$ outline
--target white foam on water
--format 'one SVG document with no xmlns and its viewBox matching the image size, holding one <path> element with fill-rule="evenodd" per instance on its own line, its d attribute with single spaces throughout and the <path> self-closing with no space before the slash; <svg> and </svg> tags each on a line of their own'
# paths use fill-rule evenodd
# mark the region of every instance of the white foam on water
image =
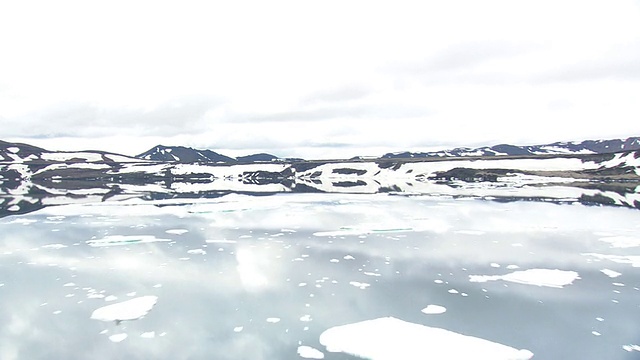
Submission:
<svg viewBox="0 0 640 360">
<path fill-rule="evenodd" d="M 530 270 L 518 271 L 503 275 L 469 275 L 469 282 L 483 282 L 501 280 L 523 284 L 560 288 L 573 283 L 573 281 L 580 278 L 578 273 L 574 271 L 567 271 L 555 269 L 528 269 Z"/>
<path fill-rule="evenodd" d="M 312 347 L 303 345 L 298 347 L 297 352 L 298 355 L 303 358 L 312 359 L 324 359 L 324 353 Z"/>
<path fill-rule="evenodd" d="M 446 308 L 443 306 L 431 304 L 429 305 L 420 311 L 422 312 L 429 315 L 436 314 L 441 314 L 445 312 L 446 312 Z"/>
<path fill-rule="evenodd" d="M 120 334 L 116 334 L 109 336 L 109 340 L 116 343 L 120 342 L 126 339 L 129 336 L 125 333 L 118 333 Z"/>
<path fill-rule="evenodd" d="M 93 319 L 103 321 L 117 321 L 136 320 L 146 315 L 153 307 L 156 303 L 158 298 L 157 296 L 143 296 L 118 303 L 105 306 L 94 310 L 90 318 Z"/>
<path fill-rule="evenodd" d="M 599 271 L 603 272 L 602 273 L 610 277 L 610 278 L 614 278 L 619 276 L 622 275 L 622 274 L 613 270 L 607 269 L 603 269 Z"/>
<path fill-rule="evenodd" d="M 320 343 L 326 347 L 329 352 L 341 352 L 367 359 L 378 360 L 422 360 L 427 359 L 450 360 L 466 359 L 483 360 L 527 360 L 533 358 L 533 353 L 527 350 L 519 350 L 512 347 L 480 338 L 465 335 L 439 328 L 426 326 L 408 322 L 392 317 L 387 317 L 329 328 L 320 335 Z"/>
</svg>

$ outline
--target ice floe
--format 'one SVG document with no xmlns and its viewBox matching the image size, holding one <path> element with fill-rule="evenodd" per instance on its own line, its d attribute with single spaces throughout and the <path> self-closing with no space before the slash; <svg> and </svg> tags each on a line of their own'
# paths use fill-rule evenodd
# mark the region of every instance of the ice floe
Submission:
<svg viewBox="0 0 640 360">
<path fill-rule="evenodd" d="M 554 269 L 528 269 L 530 270 L 518 271 L 503 275 L 469 275 L 469 282 L 483 282 L 501 280 L 523 284 L 560 288 L 573 283 L 573 281 L 580 278 L 578 273 L 574 271 L 569 271 Z"/>
<path fill-rule="evenodd" d="M 629 345 L 623 345 L 622 347 L 624 350 L 629 352 L 636 351 L 640 352 L 640 345 L 631 344 Z"/>
<path fill-rule="evenodd" d="M 120 334 L 116 334 L 109 336 L 109 340 L 116 343 L 120 342 L 126 339 L 129 336 L 125 333 L 118 333 Z"/>
<path fill-rule="evenodd" d="M 384 317 L 330 328 L 322 333 L 319 340 L 330 352 L 341 352 L 360 357 L 375 360 L 394 360 L 398 359 L 409 360 L 437 359 L 442 360 L 472 359 L 477 360 L 525 360 L 533 358 L 533 353 L 527 350 L 519 350 L 515 348 L 480 338 L 461 334 L 435 327 L 430 327 L 405 321 L 391 317 Z"/>
<path fill-rule="evenodd" d="M 324 353 L 312 347 L 303 345 L 298 347 L 297 352 L 298 355 L 303 358 L 310 359 L 324 359 Z"/>
<path fill-rule="evenodd" d="M 155 336 L 155 331 L 151 331 L 149 332 L 145 332 L 140 335 L 140 337 L 145 338 L 154 338 Z"/>
<path fill-rule="evenodd" d="M 280 322 L 281 319 L 276 317 L 271 317 L 266 319 L 266 322 L 272 323 L 276 323 Z"/>
<path fill-rule="evenodd" d="M 432 314 L 441 314 L 445 312 L 446 312 L 446 308 L 443 306 L 431 304 L 421 310 L 423 313 L 431 315 Z"/>
<path fill-rule="evenodd" d="M 91 315 L 91 319 L 103 321 L 120 321 L 135 320 L 147 315 L 156 303 L 158 298 L 157 296 L 143 296 L 114 304 L 95 309 Z"/>
<path fill-rule="evenodd" d="M 96 247 L 119 246 L 137 244 L 141 243 L 162 242 L 166 242 L 171 240 L 159 238 L 152 235 L 108 235 L 101 239 L 96 239 L 85 241 L 89 246 Z"/>
<path fill-rule="evenodd" d="M 600 270 L 602 273 L 610 277 L 611 278 L 615 278 L 622 275 L 622 274 L 613 270 L 607 269 L 604 269 Z"/>
<path fill-rule="evenodd" d="M 165 231 L 168 234 L 181 235 L 186 233 L 190 231 L 186 229 L 170 229 Z"/>
<path fill-rule="evenodd" d="M 598 240 L 611 244 L 611 247 L 616 248 L 621 248 L 640 247 L 640 237 L 618 236 L 613 236 L 609 237 L 603 237 Z"/>
</svg>

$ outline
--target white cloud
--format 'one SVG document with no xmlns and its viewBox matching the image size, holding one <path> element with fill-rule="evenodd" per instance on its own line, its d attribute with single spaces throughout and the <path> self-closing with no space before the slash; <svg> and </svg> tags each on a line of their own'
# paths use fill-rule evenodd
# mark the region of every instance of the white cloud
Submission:
<svg viewBox="0 0 640 360">
<path fill-rule="evenodd" d="M 640 6 L 631 0 L 615 2 L 595 1 L 514 1 L 386 2 L 369 1 L 277 2 L 238 1 L 233 3 L 189 1 L 179 3 L 147 1 L 101 3 L 81 1 L 3 3 L 0 13 L 0 116 L 5 140 L 19 140 L 46 147 L 76 149 L 87 143 L 92 147 L 135 155 L 158 143 L 240 151 L 263 150 L 283 156 L 304 156 L 319 151 L 348 157 L 373 149 L 392 151 L 438 146 L 488 145 L 497 142 L 539 143 L 549 141 L 639 135 L 640 54 L 638 45 Z"/>
</svg>

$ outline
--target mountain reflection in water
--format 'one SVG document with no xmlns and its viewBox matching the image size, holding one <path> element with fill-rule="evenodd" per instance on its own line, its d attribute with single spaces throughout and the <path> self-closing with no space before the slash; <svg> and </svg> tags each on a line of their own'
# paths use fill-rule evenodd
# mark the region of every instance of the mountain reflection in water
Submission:
<svg viewBox="0 0 640 360">
<path fill-rule="evenodd" d="M 390 196 L 386 194 L 289 193 L 267 196 L 231 195 L 193 199 L 143 199 L 149 192 L 103 201 L 46 206 L 0 218 L 0 321 L 0 359 L 90 358 L 97 359 L 292 359 L 322 355 L 326 359 L 349 359 L 356 355 L 375 359 L 406 358 L 412 354 L 429 354 L 435 344 L 428 334 L 457 334 L 449 344 L 437 343 L 444 359 L 453 359 L 455 347 L 472 346 L 482 340 L 483 348 L 535 359 L 634 359 L 640 356 L 640 235 L 640 213 L 634 208 L 519 201 L 512 202 L 484 201 L 477 197 L 450 195 Z M 406 329 L 422 329 L 398 342 L 377 333 L 374 346 L 367 346 L 366 321 L 389 318 Z M 346 338 L 351 343 L 321 343 L 322 334 L 332 329 L 358 329 Z"/>
</svg>

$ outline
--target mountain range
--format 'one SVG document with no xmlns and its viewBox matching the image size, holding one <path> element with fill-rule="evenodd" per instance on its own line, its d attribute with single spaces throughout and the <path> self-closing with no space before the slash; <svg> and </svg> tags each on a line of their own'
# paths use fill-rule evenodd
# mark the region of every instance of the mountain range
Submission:
<svg viewBox="0 0 640 360">
<path fill-rule="evenodd" d="M 40 162 L 93 162 L 116 163 L 143 161 L 162 162 L 235 164 L 275 162 L 302 162 L 304 159 L 280 158 L 272 154 L 262 153 L 236 157 L 227 156 L 208 149 L 197 149 L 181 146 L 170 146 L 158 145 L 134 157 L 101 151 L 52 151 L 26 144 L 5 142 L 0 140 L 0 162 L 27 162 L 31 163 Z M 626 139 L 598 140 L 588 140 L 580 142 L 557 142 L 549 144 L 520 146 L 507 144 L 502 144 L 489 147 L 470 148 L 466 147 L 430 152 L 399 152 L 385 154 L 378 159 L 407 159 L 467 157 L 524 156 L 533 155 L 599 154 L 640 150 L 640 137 L 630 137 Z M 352 160 L 363 160 L 363 157 L 356 157 Z M 367 157 L 368 160 L 377 159 Z"/>
</svg>

